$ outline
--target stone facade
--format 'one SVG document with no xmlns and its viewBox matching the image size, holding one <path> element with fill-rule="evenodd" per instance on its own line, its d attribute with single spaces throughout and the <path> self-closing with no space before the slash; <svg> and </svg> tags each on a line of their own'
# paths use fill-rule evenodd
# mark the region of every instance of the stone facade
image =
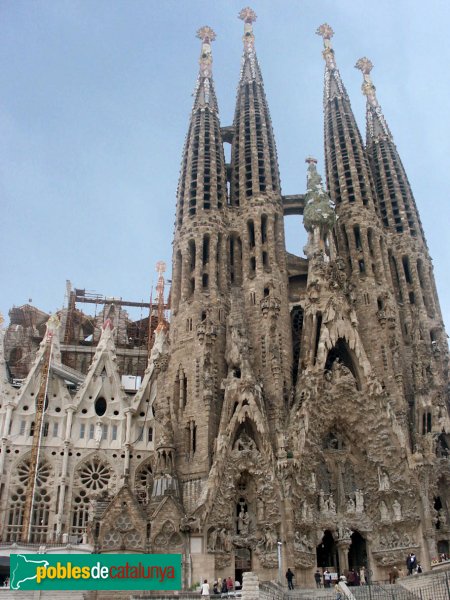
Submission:
<svg viewBox="0 0 450 600">
<path fill-rule="evenodd" d="M 431 263 L 412 192 L 370 78 L 371 61 L 359 60 L 367 103 L 367 142 L 362 141 L 336 62 L 328 24 L 317 29 L 324 40 L 325 78 L 324 104 L 327 189 L 317 171 L 315 159 L 308 158 L 306 195 L 282 196 L 274 136 L 256 52 L 253 26 L 256 16 L 249 7 L 239 14 L 244 23 L 244 47 L 233 127 L 221 127 L 212 74 L 212 29 L 204 27 L 197 32 L 202 44 L 199 73 L 181 167 L 174 234 L 170 327 L 159 312 L 153 345 L 145 338 L 130 346 L 130 321 L 110 303 L 95 325 L 74 309 L 60 313 L 61 327 L 51 318 L 44 338 L 45 315 L 30 306 L 33 322 L 11 324 L 0 347 L 1 441 L 1 538 L 4 545 L 23 544 L 23 515 L 31 457 L 36 401 L 42 381 L 47 343 L 53 344 L 29 540 L 52 551 L 57 543 L 70 544 L 85 552 L 174 552 L 184 554 L 184 582 L 187 587 L 197 581 L 254 571 L 262 581 L 278 576 L 277 545 L 281 540 L 283 566 L 295 568 L 297 582 L 311 583 L 316 566 L 343 570 L 364 566 L 383 579 L 393 565 L 403 566 L 407 553 L 415 551 L 426 569 L 437 552 L 448 552 L 450 507 L 448 352 Z M 302 213 L 308 234 L 305 259 L 285 253 L 283 214 Z M 121 374 L 143 374 L 142 386 L 134 394 L 122 387 Z M 223 143 L 231 143 L 231 165 L 225 163 Z M 151 347 L 143 368 L 142 347 Z M 29 365 L 21 359 L 37 350 Z"/>
</svg>

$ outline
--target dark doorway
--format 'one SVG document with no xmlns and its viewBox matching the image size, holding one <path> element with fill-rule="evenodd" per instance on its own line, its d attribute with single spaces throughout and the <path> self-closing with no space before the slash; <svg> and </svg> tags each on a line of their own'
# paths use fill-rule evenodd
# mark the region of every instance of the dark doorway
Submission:
<svg viewBox="0 0 450 600">
<path fill-rule="evenodd" d="M 366 541 L 358 531 L 354 531 L 351 536 L 352 543 L 351 544 L 348 552 L 348 556 L 349 570 L 353 569 L 358 570 L 363 566 L 367 568 L 367 552 Z"/>
<path fill-rule="evenodd" d="M 439 540 L 437 544 L 437 549 L 439 554 L 444 554 L 448 555 L 449 553 L 449 542 L 446 540 Z"/>
<path fill-rule="evenodd" d="M 251 551 L 246 548 L 238 548 L 235 552 L 235 580 L 239 581 L 242 586 L 243 574 L 245 572 L 252 571 L 252 566 Z"/>
<path fill-rule="evenodd" d="M 330 530 L 325 530 L 321 543 L 316 547 L 317 555 L 317 566 L 323 568 L 328 567 L 337 572 L 339 571 L 339 563 L 337 550 L 335 542 Z"/>
</svg>

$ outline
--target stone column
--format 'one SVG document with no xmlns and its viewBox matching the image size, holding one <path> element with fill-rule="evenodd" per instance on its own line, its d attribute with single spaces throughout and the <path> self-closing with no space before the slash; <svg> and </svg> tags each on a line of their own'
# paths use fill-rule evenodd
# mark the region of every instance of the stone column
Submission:
<svg viewBox="0 0 450 600">
<path fill-rule="evenodd" d="M 337 551 L 338 551 L 339 566 L 341 574 L 345 574 L 349 570 L 348 555 L 349 548 L 351 544 L 351 540 L 341 540 L 336 542 Z"/>
<path fill-rule="evenodd" d="M 259 600 L 259 582 L 257 574 L 252 572 L 245 572 L 243 575 L 242 596 L 242 600 Z"/>
</svg>

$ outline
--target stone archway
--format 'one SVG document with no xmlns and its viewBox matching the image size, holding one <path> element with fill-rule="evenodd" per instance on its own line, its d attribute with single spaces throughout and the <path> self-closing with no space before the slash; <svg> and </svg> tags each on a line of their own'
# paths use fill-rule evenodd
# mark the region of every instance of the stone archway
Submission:
<svg viewBox="0 0 450 600">
<path fill-rule="evenodd" d="M 235 580 L 239 581 L 242 586 L 243 573 L 248 572 L 252 570 L 252 554 L 250 549 L 246 548 L 237 548 L 235 551 Z"/>
<path fill-rule="evenodd" d="M 334 538 L 330 530 L 326 530 L 319 545 L 316 548 L 317 562 L 317 566 L 323 569 L 327 567 L 329 568 L 333 567 L 333 571 L 339 572 L 339 562 L 337 546 L 336 546 Z"/>
<path fill-rule="evenodd" d="M 367 568 L 367 547 L 365 538 L 357 531 L 354 531 L 351 536 L 351 544 L 348 551 L 348 562 L 349 570 L 355 569 L 357 571 L 363 566 Z"/>
</svg>

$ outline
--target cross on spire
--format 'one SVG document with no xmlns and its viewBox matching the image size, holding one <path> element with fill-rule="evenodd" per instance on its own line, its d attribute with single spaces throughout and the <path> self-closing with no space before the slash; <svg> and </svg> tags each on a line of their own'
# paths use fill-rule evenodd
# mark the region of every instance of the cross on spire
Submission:
<svg viewBox="0 0 450 600">
<path fill-rule="evenodd" d="M 255 12 L 252 8 L 248 7 L 246 7 L 241 10 L 238 16 L 242 20 L 246 23 L 252 24 L 251 23 L 257 20 L 257 16 Z"/>
<path fill-rule="evenodd" d="M 213 29 L 208 26 L 204 26 L 197 30 L 196 37 L 200 39 L 205 43 L 209 43 L 208 44 L 216 39 L 216 35 Z"/>
<path fill-rule="evenodd" d="M 331 43 L 330 41 L 334 34 L 334 32 L 332 28 L 329 24 L 325 23 L 320 26 L 316 29 L 316 34 L 322 37 L 324 42 L 324 47 L 327 48 L 331 48 Z"/>
<path fill-rule="evenodd" d="M 361 70 L 364 75 L 366 75 L 370 74 L 370 73 L 373 68 L 373 63 L 367 57 L 363 57 L 358 60 L 355 65 L 355 68 Z"/>
</svg>

